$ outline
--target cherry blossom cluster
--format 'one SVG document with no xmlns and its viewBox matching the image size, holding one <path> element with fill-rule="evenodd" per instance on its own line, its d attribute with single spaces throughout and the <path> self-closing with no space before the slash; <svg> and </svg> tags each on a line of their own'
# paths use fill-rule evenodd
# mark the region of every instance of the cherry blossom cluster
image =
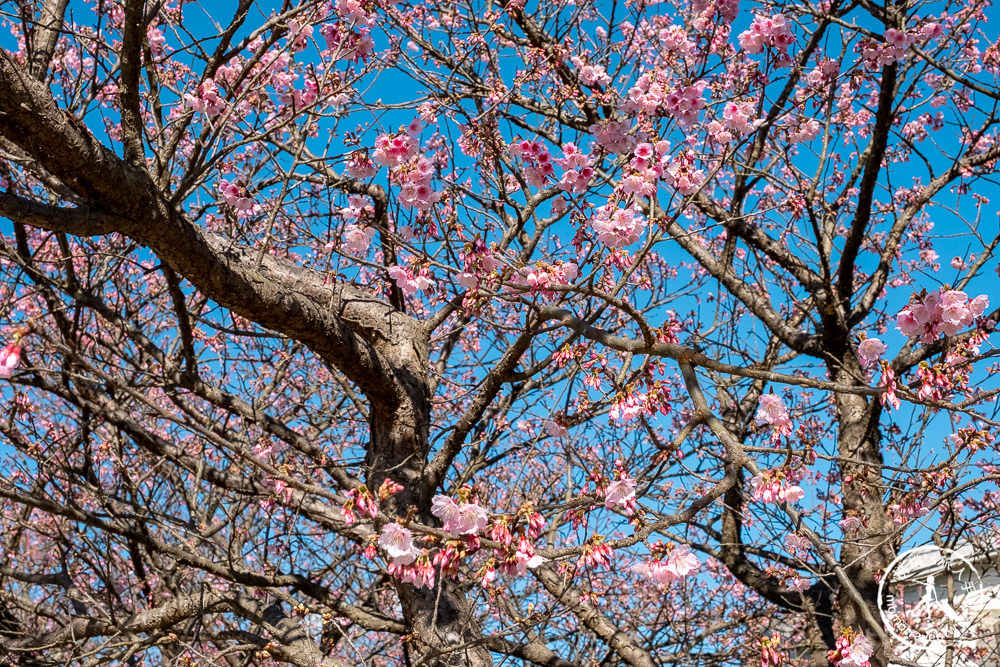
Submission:
<svg viewBox="0 0 1000 667">
<path fill-rule="evenodd" d="M 539 537 L 545 525 L 545 519 L 529 504 L 523 506 L 513 518 L 503 515 L 497 517 L 490 528 L 490 538 L 502 544 L 504 548 L 495 551 L 494 567 L 502 573 L 513 576 L 521 576 L 529 569 L 535 568 L 548 560 L 535 553 L 533 541 Z"/>
<path fill-rule="evenodd" d="M 723 110 L 723 124 L 729 129 L 744 134 L 748 133 L 754 130 L 756 126 L 756 121 L 751 119 L 755 114 L 755 105 L 753 101 L 736 102 L 730 101 L 725 104 Z"/>
<path fill-rule="evenodd" d="M 589 155 L 582 153 L 575 143 L 567 143 L 562 146 L 563 156 L 554 160 L 555 164 L 564 170 L 558 184 L 560 189 L 571 194 L 581 194 L 585 193 L 594 174 Z"/>
<path fill-rule="evenodd" d="M 759 423 L 768 424 L 773 428 L 772 439 L 776 440 L 781 435 L 789 435 L 792 431 L 792 423 L 788 412 L 781 398 L 774 394 L 762 394 L 758 399 L 758 410 L 756 414 L 756 419 Z"/>
<path fill-rule="evenodd" d="M 611 82 L 611 78 L 603 67 L 596 65 L 588 65 L 580 58 L 575 56 L 571 58 L 572 64 L 577 68 L 580 80 L 584 85 L 592 87 L 607 87 Z"/>
<path fill-rule="evenodd" d="M 794 125 L 788 136 L 791 143 L 802 143 L 811 141 L 820 135 L 823 126 L 813 118 L 804 120 L 797 120 Z"/>
<path fill-rule="evenodd" d="M 387 478 L 380 486 L 375 495 L 364 485 L 348 490 L 345 494 L 347 500 L 341 508 L 340 513 L 346 523 L 350 526 L 357 521 L 358 513 L 362 516 L 367 516 L 374 519 L 378 516 L 378 502 L 382 502 L 403 490 L 403 486 Z"/>
<path fill-rule="evenodd" d="M 631 129 L 629 121 L 606 121 L 599 125 L 595 124 L 590 126 L 589 131 L 596 144 L 611 154 L 628 152 L 635 144 L 635 140 L 631 135 Z"/>
<path fill-rule="evenodd" d="M 397 523 L 393 522 L 385 525 L 379 535 L 378 544 L 386 553 L 391 560 L 387 568 L 390 575 L 405 583 L 409 583 L 419 587 L 433 588 L 436 576 L 434 566 L 423 550 L 414 545 L 412 532 L 407 528 Z"/>
<path fill-rule="evenodd" d="M 251 198 L 246 188 L 240 184 L 228 182 L 230 181 L 223 179 L 219 181 L 218 189 L 227 205 L 233 208 L 236 213 L 237 217 L 241 218 L 257 214 L 262 210 L 261 205 Z"/>
<path fill-rule="evenodd" d="M 680 194 L 685 196 L 693 194 L 701 188 L 705 181 L 705 173 L 701 170 L 696 168 L 693 156 L 685 151 L 680 153 L 668 162 L 665 166 L 663 178 L 666 182 L 677 190 Z"/>
<path fill-rule="evenodd" d="M 952 336 L 972 325 L 976 318 L 980 317 L 988 306 L 989 301 L 986 295 L 980 295 L 970 301 L 966 293 L 961 291 L 941 288 L 938 292 L 930 292 L 922 297 L 918 295 L 912 298 L 910 303 L 897 314 L 897 327 L 906 336 L 920 335 L 923 343 L 931 343 L 941 335 Z"/>
<path fill-rule="evenodd" d="M 345 170 L 348 176 L 362 180 L 366 180 L 372 177 L 377 173 L 378 167 L 367 154 L 361 151 L 355 151 L 351 155 L 346 164 Z"/>
<path fill-rule="evenodd" d="M 749 28 L 738 36 L 740 46 L 749 53 L 761 53 L 766 46 L 770 46 L 782 52 L 795 42 L 795 37 L 792 32 L 788 20 L 781 14 L 766 16 L 756 13 Z"/>
<path fill-rule="evenodd" d="M 631 245 L 639 240 L 640 236 L 646 227 L 646 220 L 639 210 L 633 207 L 620 208 L 612 201 L 599 208 L 591 219 L 592 228 L 597 234 L 598 240 L 611 248 L 624 247 Z"/>
<path fill-rule="evenodd" d="M 641 75 L 630 89 L 622 105 L 624 111 L 635 114 L 641 112 L 651 116 L 667 114 L 677 119 L 682 126 L 690 126 L 698 121 L 701 110 L 705 104 L 703 97 L 704 92 L 708 86 L 707 82 L 699 80 L 692 84 L 680 87 L 668 92 L 661 83 L 659 73 L 646 73 Z"/>
<path fill-rule="evenodd" d="M 388 269 L 389 277 L 393 279 L 397 286 L 405 296 L 409 296 L 419 291 L 426 290 L 433 284 L 427 272 L 427 268 L 423 268 L 416 274 L 409 268 L 398 266 L 393 266 Z"/>
<path fill-rule="evenodd" d="M 470 289 L 478 287 L 481 279 L 484 279 L 503 266 L 502 260 L 491 250 L 486 245 L 479 237 L 471 242 L 467 243 L 464 249 L 459 253 L 459 258 L 463 263 L 464 271 L 458 274 L 457 281 L 460 286 Z"/>
<path fill-rule="evenodd" d="M 394 169 L 394 173 L 402 183 L 399 193 L 399 200 L 405 206 L 425 212 L 441 199 L 442 193 L 433 189 L 431 182 L 434 175 L 434 169 L 430 160 L 425 157 L 421 156 L 415 162 L 400 166 Z"/>
<path fill-rule="evenodd" d="M 541 292 L 545 294 L 552 294 L 551 287 L 558 285 L 568 285 L 580 275 L 577 263 L 560 261 L 554 264 L 539 262 L 531 266 L 523 267 L 511 275 L 510 284 L 525 288 L 532 292 Z"/>
<path fill-rule="evenodd" d="M 407 162 L 418 154 L 419 146 L 417 139 L 410 134 L 401 132 L 393 135 L 381 135 L 376 138 L 373 157 L 376 162 L 391 169 Z"/>
<path fill-rule="evenodd" d="M 632 171 L 622 178 L 616 187 L 618 191 L 626 195 L 642 197 L 653 197 L 656 191 L 656 181 L 663 175 L 663 169 L 659 166 L 659 162 L 669 149 L 669 142 L 661 141 L 654 145 L 647 142 L 640 143 L 634 147 L 632 159 L 628 163 Z"/>
<path fill-rule="evenodd" d="M 374 3 L 365 2 L 361 0 L 336 0 L 336 3 L 328 3 L 334 5 L 334 10 L 339 17 L 350 24 L 367 27 L 372 25 L 374 21 L 370 13 Z"/>
<path fill-rule="evenodd" d="M 188 93 L 184 95 L 184 100 L 186 105 L 196 112 L 205 114 L 211 117 L 217 116 L 225 110 L 227 105 L 224 99 L 220 96 L 218 87 L 212 78 L 207 78 L 200 84 L 194 94 Z"/>
<path fill-rule="evenodd" d="M 340 22 L 324 24 L 320 31 L 327 47 L 327 56 L 336 59 L 351 59 L 355 61 L 366 58 L 373 53 L 375 46 L 374 41 L 367 26 L 357 27 L 341 20 Z"/>
<path fill-rule="evenodd" d="M 488 514 L 485 509 L 475 503 L 457 502 L 453 499 L 439 494 L 432 498 L 431 513 L 443 521 L 443 530 L 451 536 L 464 535 L 475 535 L 486 528 L 488 521 Z"/>
<path fill-rule="evenodd" d="M 888 361 L 882 359 L 880 363 L 882 374 L 879 383 L 879 387 L 885 389 L 879 398 L 881 404 L 898 410 L 901 406 L 901 402 L 896 394 L 897 380 L 895 373 Z"/>
<path fill-rule="evenodd" d="M 789 470 L 766 470 L 750 479 L 753 499 L 766 503 L 788 502 L 793 504 L 804 497 L 804 491 L 796 483 L 798 474 Z"/>
<path fill-rule="evenodd" d="M 607 485 L 605 492 L 605 507 L 610 510 L 621 509 L 628 515 L 634 514 L 636 505 L 635 492 L 637 484 L 622 467 L 622 461 L 616 461 L 615 479 Z"/>
<path fill-rule="evenodd" d="M 700 563 L 688 545 L 670 546 L 655 551 L 666 551 L 665 556 L 655 557 L 650 561 L 633 566 L 632 570 L 659 585 L 666 586 L 697 572 L 700 568 Z"/>
<path fill-rule="evenodd" d="M 907 496 L 899 503 L 890 504 L 888 508 L 888 513 L 895 525 L 899 526 L 904 525 L 910 521 L 924 516 L 928 514 L 929 510 L 923 501 L 913 496 Z"/>
<path fill-rule="evenodd" d="M 847 628 L 837 640 L 835 649 L 828 652 L 828 660 L 837 667 L 870 667 L 869 659 L 874 652 L 874 647 L 864 634 L 854 633 L 851 628 Z"/>
<path fill-rule="evenodd" d="M 522 170 L 525 180 L 530 186 L 538 188 L 543 187 L 547 184 L 549 177 L 554 175 L 555 171 L 550 154 L 540 142 L 534 141 L 520 140 L 509 144 L 507 151 L 511 156 L 521 159 L 525 164 Z"/>
<path fill-rule="evenodd" d="M 973 427 L 961 428 L 955 433 L 949 435 L 948 439 L 951 444 L 958 449 L 963 449 L 975 452 L 985 449 L 995 441 L 995 437 L 988 429 L 977 429 Z"/>
<path fill-rule="evenodd" d="M 731 24 L 739 14 L 739 0 L 694 0 L 691 4 L 691 9 L 697 16 L 693 22 L 693 27 L 697 30 L 717 29 L 717 26 Z"/>
</svg>

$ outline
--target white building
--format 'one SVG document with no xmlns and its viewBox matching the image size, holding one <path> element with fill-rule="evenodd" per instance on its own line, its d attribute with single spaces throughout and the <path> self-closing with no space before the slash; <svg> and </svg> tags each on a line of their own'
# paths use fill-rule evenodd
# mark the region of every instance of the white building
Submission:
<svg viewBox="0 0 1000 667">
<path fill-rule="evenodd" d="M 904 552 L 888 567 L 880 593 L 883 620 L 887 630 L 895 640 L 895 649 L 898 658 L 923 667 L 1000 667 L 1000 553 L 995 549 L 978 549 L 969 542 L 952 550 L 929 545 Z"/>
</svg>

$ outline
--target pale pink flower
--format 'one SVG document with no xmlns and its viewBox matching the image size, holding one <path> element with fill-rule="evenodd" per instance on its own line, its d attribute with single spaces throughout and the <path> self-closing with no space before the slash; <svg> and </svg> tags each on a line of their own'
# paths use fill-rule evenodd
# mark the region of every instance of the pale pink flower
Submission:
<svg viewBox="0 0 1000 667">
<path fill-rule="evenodd" d="M 812 544 L 810 542 L 806 537 L 791 533 L 786 536 L 784 541 L 785 547 L 789 552 L 794 553 L 799 550 L 808 550 Z"/>
<path fill-rule="evenodd" d="M 412 542 L 412 534 L 410 530 L 396 523 L 388 523 L 382 529 L 378 542 L 379 546 L 386 552 L 396 565 L 407 565 L 413 562 L 420 553 L 414 546 Z"/>
<path fill-rule="evenodd" d="M 671 552 L 667 561 L 667 567 L 678 578 L 682 578 L 698 571 L 700 567 L 700 563 L 696 556 L 692 553 L 689 545 L 680 545 Z"/>
<path fill-rule="evenodd" d="M 780 397 L 774 394 L 762 394 L 758 400 L 758 410 L 756 416 L 758 422 L 769 424 L 775 428 L 777 433 L 790 433 L 792 425 L 789 415 Z"/>
<path fill-rule="evenodd" d="M 349 224 L 345 226 L 343 237 L 343 246 L 346 251 L 361 255 L 366 254 L 376 230 L 372 228 L 363 228 L 353 224 Z"/>
<path fill-rule="evenodd" d="M 838 524 L 845 533 L 853 532 L 857 530 L 861 527 L 862 523 L 861 518 L 854 516 L 849 516 L 838 522 Z"/>
<path fill-rule="evenodd" d="M 854 639 L 847 651 L 845 656 L 837 663 L 838 667 L 865 667 L 869 664 L 869 660 L 874 651 L 874 647 L 864 634 L 859 634 Z"/>
<path fill-rule="evenodd" d="M 636 481 L 624 474 L 621 479 L 611 482 L 608 486 L 605 499 L 605 505 L 606 509 L 624 508 L 628 507 L 629 501 L 634 501 L 636 485 Z"/>
<path fill-rule="evenodd" d="M 800 577 L 793 577 L 788 584 L 789 589 L 799 592 L 804 592 L 810 588 L 810 584 L 807 580 Z"/>
<path fill-rule="evenodd" d="M 779 494 L 779 498 L 785 502 L 794 503 L 800 501 L 804 496 L 804 491 L 798 485 L 791 485 L 784 488 Z"/>
<path fill-rule="evenodd" d="M 867 367 L 878 361 L 881 356 L 887 350 L 887 346 L 882 343 L 878 338 L 866 338 L 858 344 L 858 352 L 860 360 L 863 366 Z"/>
<path fill-rule="evenodd" d="M 474 535 L 485 529 L 488 522 L 488 512 L 478 504 L 472 503 L 458 503 L 445 495 L 435 495 L 432 500 L 431 513 L 442 520 L 444 531 L 452 535 Z"/>
<path fill-rule="evenodd" d="M 554 420 L 545 420 L 543 423 L 544 430 L 552 437 L 564 437 L 568 435 L 568 429 Z"/>
</svg>

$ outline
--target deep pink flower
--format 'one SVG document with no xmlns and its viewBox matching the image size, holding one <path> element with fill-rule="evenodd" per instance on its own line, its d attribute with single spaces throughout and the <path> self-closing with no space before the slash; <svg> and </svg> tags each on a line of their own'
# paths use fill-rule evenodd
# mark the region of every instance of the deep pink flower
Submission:
<svg viewBox="0 0 1000 667">
<path fill-rule="evenodd" d="M 17 343 L 9 343 L 0 350 L 0 378 L 9 378 L 14 370 L 20 365 L 21 346 Z"/>
</svg>

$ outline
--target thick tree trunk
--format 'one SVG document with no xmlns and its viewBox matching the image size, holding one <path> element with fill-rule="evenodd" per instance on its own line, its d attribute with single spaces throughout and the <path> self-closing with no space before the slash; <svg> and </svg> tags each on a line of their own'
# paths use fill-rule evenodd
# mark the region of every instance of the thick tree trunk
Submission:
<svg viewBox="0 0 1000 667">
<path fill-rule="evenodd" d="M 429 449 L 430 407 L 428 345 L 427 334 L 417 322 L 408 319 L 409 327 L 388 327 L 389 340 L 378 348 L 381 355 L 392 367 L 396 385 L 391 393 L 396 399 L 392 401 L 373 400 L 370 415 L 371 436 L 367 456 L 369 488 L 375 489 L 388 477 L 405 488 L 384 508 L 402 517 L 413 511 L 422 523 L 434 524 L 436 520 L 430 513 L 430 502 L 436 490 L 425 474 Z M 452 580 L 439 578 L 432 590 L 396 582 L 396 588 L 411 637 L 406 649 L 412 665 L 488 667 L 493 664 L 490 653 L 481 643 L 482 629 L 474 614 L 474 608 Z"/>
<path fill-rule="evenodd" d="M 864 396 L 852 394 L 836 394 L 835 399 L 838 422 L 838 448 L 842 481 L 844 517 L 852 512 L 863 518 L 865 525 L 845 541 L 841 551 L 840 562 L 864 601 L 872 618 L 880 622 L 876 575 L 884 571 L 896 555 L 895 542 L 892 538 L 892 524 L 883 501 L 884 490 L 882 482 L 883 462 L 878 424 L 881 406 L 877 399 L 870 400 Z M 843 589 L 839 592 L 837 616 L 841 626 L 864 632 L 877 650 L 871 659 L 872 667 L 886 667 L 887 658 L 874 629 L 870 628 L 859 605 Z M 854 383 L 865 374 L 851 351 L 844 356 L 841 367 L 832 374 L 836 382 Z"/>
</svg>

